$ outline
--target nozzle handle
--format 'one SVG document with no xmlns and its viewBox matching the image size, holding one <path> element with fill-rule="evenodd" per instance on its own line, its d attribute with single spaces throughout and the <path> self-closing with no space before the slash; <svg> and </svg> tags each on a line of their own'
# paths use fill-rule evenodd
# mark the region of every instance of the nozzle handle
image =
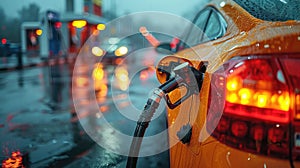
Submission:
<svg viewBox="0 0 300 168">
<path fill-rule="evenodd" d="M 169 98 L 168 94 L 165 95 L 166 99 L 166 102 L 169 108 L 172 109 L 176 108 L 178 106 L 192 95 L 192 93 L 188 87 L 185 83 L 180 83 L 178 87 L 183 86 L 187 88 L 186 94 L 181 98 L 174 103 L 172 103 L 170 98 Z"/>
<path fill-rule="evenodd" d="M 178 88 L 179 84 L 183 82 L 183 79 L 179 76 L 175 76 L 177 77 L 174 77 L 170 79 L 160 86 L 159 85 L 159 89 L 161 89 L 165 94 L 169 93 L 177 88 Z"/>
</svg>

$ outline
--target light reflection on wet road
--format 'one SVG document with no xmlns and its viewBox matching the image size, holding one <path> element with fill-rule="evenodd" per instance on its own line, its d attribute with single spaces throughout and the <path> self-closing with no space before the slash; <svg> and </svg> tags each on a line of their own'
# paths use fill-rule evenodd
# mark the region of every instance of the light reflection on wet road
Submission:
<svg viewBox="0 0 300 168">
<path fill-rule="evenodd" d="M 128 153 L 131 140 L 125 136 L 131 136 L 135 127 L 137 119 L 148 97 L 150 90 L 159 85 L 155 78 L 155 70 L 154 65 L 157 60 L 146 57 L 147 61 L 136 56 L 151 55 L 152 51 L 143 51 L 143 54 L 137 53 L 127 60 L 131 64 L 125 63 L 115 67 L 97 63 L 92 66 L 86 67 L 83 60 L 78 62 L 74 70 L 73 79 L 73 97 L 77 113 L 80 117 L 81 123 L 85 129 L 94 140 L 103 147 L 117 153 L 124 155 Z M 149 156 L 141 159 L 138 165 L 143 165 L 143 167 L 168 167 L 168 151 L 156 156 Z M 158 111 L 158 113 L 154 116 L 154 120 L 147 131 L 145 136 L 155 135 L 164 131 L 166 126 L 163 105 Z M 143 143 L 141 153 L 160 153 L 159 150 L 167 147 L 167 135 L 163 134 L 163 138 L 157 141 L 147 142 Z M 122 157 L 120 166 L 118 162 L 104 163 L 109 165 L 112 164 L 118 167 L 125 167 L 126 158 Z M 88 77 L 90 72 L 93 76 L 92 84 Z M 93 98 L 97 100 L 96 106 L 92 104 Z M 95 97 L 90 93 L 95 91 Z M 87 111 L 89 111 L 87 116 Z"/>
<path fill-rule="evenodd" d="M 20 151 L 29 158 L 29 166 L 34 167 L 125 167 L 127 157 L 112 153 L 93 142 L 86 134 L 87 127 L 96 132 L 100 140 L 116 150 L 128 150 L 129 146 L 122 146 L 122 139 L 118 139 L 115 135 L 118 131 L 131 137 L 135 127 L 135 121 L 143 107 L 148 95 L 149 91 L 159 85 L 155 78 L 154 59 L 149 57 L 141 58 L 135 57 L 120 66 L 114 66 L 97 63 L 92 66 L 85 64 L 80 64 L 74 73 L 76 77 L 72 79 L 74 65 L 57 65 L 49 67 L 27 69 L 22 71 L 8 72 L 0 73 L 0 78 L 1 94 L 0 100 L 1 104 L 0 111 L 1 154 L 0 160 L 7 158 L 12 151 Z M 143 167 L 168 167 L 168 151 L 158 155 L 145 157 L 139 160 L 138 166 Z M 145 136 L 154 135 L 164 130 L 166 125 L 162 107 L 147 131 Z M 145 144 L 146 150 L 156 150 L 162 146 L 154 142 L 153 144 Z M 97 104 L 97 109 L 90 105 L 91 95 L 95 95 Z M 107 127 L 100 122 L 103 117 L 112 127 Z M 167 145 L 167 136 L 162 142 L 163 145 Z M 94 88 L 87 90 L 86 88 L 91 83 Z M 76 110 L 75 111 L 72 98 L 76 104 Z"/>
</svg>

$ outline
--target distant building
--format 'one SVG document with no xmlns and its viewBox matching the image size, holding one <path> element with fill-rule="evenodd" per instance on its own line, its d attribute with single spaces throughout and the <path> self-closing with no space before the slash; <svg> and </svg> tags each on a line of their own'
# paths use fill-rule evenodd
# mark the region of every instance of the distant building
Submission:
<svg viewBox="0 0 300 168">
<path fill-rule="evenodd" d="M 102 7 L 101 0 L 66 0 L 67 3 L 66 8 L 66 12 L 62 14 L 61 19 L 63 23 L 62 32 L 64 36 L 63 39 L 64 39 L 63 43 L 65 44 L 68 49 L 68 53 L 77 53 L 78 51 L 91 34 L 99 30 L 99 24 L 105 24 L 107 20 L 102 17 Z"/>
<path fill-rule="evenodd" d="M 40 56 L 45 58 L 68 54 L 72 53 L 76 54 L 91 34 L 101 30 L 106 22 L 106 19 L 102 17 L 102 7 L 101 0 L 66 0 L 66 8 L 64 12 L 59 13 L 55 11 L 47 11 L 42 14 L 41 22 L 26 22 L 22 24 L 21 34 L 22 42 L 22 52 L 34 51 L 39 52 Z"/>
</svg>

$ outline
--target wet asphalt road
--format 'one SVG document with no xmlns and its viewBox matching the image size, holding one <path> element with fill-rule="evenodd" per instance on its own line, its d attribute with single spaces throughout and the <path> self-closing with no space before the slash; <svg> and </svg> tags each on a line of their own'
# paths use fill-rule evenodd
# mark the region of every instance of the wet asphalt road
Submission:
<svg viewBox="0 0 300 168">
<path fill-rule="evenodd" d="M 158 58 L 133 58 L 119 66 L 115 66 L 97 63 L 92 66 L 84 61 L 75 65 L 69 64 L 27 69 L 20 71 L 0 72 L 1 97 L 0 118 L 1 152 L 0 157 L 2 161 L 8 158 L 13 151 L 22 151 L 24 163 L 28 167 L 125 167 L 127 157 L 122 155 L 130 148 L 122 143 L 122 139 L 118 139 L 116 131 L 129 136 L 133 134 L 136 122 L 132 118 L 137 117 L 142 109 L 147 99 L 149 91 L 160 84 L 156 81 L 154 65 Z M 159 154 L 140 158 L 137 167 L 168 167 L 168 151 Z M 160 111 L 147 129 L 146 136 L 154 135 L 165 130 L 166 125 L 165 120 L 164 107 L 160 107 Z M 166 136 L 159 141 L 142 145 L 144 151 L 155 151 L 167 145 L 167 138 Z M 91 98 L 94 98 L 98 108 L 92 108 Z M 116 154 L 112 152 L 107 148 L 124 151 Z M 108 125 L 102 122 L 103 118 L 107 121 Z M 110 144 L 107 146 L 102 146 L 102 144 Z"/>
</svg>

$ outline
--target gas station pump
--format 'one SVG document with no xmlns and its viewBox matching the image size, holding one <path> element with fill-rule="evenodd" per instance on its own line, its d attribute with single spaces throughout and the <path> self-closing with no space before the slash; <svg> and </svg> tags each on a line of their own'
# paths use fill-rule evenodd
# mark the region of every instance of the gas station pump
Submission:
<svg viewBox="0 0 300 168">
<path fill-rule="evenodd" d="M 59 14 L 56 12 L 52 11 L 48 11 L 46 12 L 47 20 L 48 33 L 49 47 L 49 53 L 50 57 L 53 56 L 58 56 L 61 49 L 61 45 L 62 37 L 60 27 L 61 29 L 62 24 L 60 21 Z"/>
</svg>

